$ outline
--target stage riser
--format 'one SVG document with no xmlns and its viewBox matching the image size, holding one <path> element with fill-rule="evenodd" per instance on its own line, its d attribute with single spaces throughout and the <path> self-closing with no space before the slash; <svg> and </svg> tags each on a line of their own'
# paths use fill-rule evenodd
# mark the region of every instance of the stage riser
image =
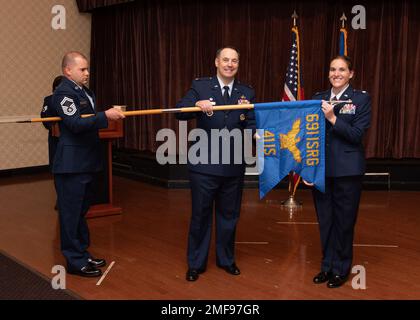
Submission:
<svg viewBox="0 0 420 320">
<path fill-rule="evenodd" d="M 156 162 L 155 155 L 149 152 L 140 152 L 129 150 L 113 150 L 113 174 L 119 176 L 125 177 L 168 188 L 189 188 L 188 170 L 186 165 L 161 165 Z M 411 190 L 416 191 L 420 190 L 420 159 L 367 159 L 367 174 L 378 173 L 381 175 L 365 175 L 363 185 L 364 189 L 369 190 Z M 29 175 L 44 172 L 48 172 L 49 166 L 35 166 L 37 167 L 20 168 L 0 171 L 0 177 L 7 177 L 17 175 Z M 256 176 L 245 176 L 245 188 L 258 188 L 258 180 Z M 285 178 L 276 188 L 287 188 L 288 184 Z M 301 184 L 300 188 L 307 188 L 305 185 Z"/>
<path fill-rule="evenodd" d="M 155 155 L 149 152 L 140 152 L 115 150 L 113 156 L 113 174 L 169 188 L 189 188 L 187 165 L 171 164 L 173 165 L 161 165 L 156 162 Z M 363 185 L 365 189 L 372 190 L 420 190 L 420 159 L 403 159 L 399 160 L 391 159 L 367 159 L 367 171 L 368 175 L 365 175 Z M 257 176 L 245 176 L 245 188 L 258 188 L 258 181 Z M 285 178 L 278 186 L 278 188 L 288 188 L 288 183 Z M 303 184 L 299 188 L 307 188 Z M 369 175 L 373 173 L 380 173 L 377 175 Z"/>
</svg>

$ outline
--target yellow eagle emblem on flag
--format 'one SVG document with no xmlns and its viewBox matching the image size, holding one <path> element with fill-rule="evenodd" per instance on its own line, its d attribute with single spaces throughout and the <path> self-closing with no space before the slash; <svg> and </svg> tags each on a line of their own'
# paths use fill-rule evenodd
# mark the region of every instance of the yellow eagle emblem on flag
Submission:
<svg viewBox="0 0 420 320">
<path fill-rule="evenodd" d="M 294 123 L 293 122 L 292 129 L 286 134 L 278 134 L 280 135 L 281 149 L 286 149 L 290 151 L 293 156 L 294 160 L 299 163 L 302 161 L 301 156 L 300 150 L 298 149 L 296 145 L 300 140 L 300 138 L 296 138 L 296 137 L 300 131 L 300 125 L 301 121 L 299 117 Z"/>
</svg>

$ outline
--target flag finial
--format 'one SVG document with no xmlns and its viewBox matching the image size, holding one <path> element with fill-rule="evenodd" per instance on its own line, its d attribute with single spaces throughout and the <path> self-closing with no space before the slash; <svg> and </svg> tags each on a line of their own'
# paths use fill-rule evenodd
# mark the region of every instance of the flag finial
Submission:
<svg viewBox="0 0 420 320">
<path fill-rule="evenodd" d="M 341 17 L 340 16 L 340 20 L 342 23 L 342 28 L 346 27 L 345 26 L 345 22 L 347 19 L 347 18 L 344 12 L 343 13 Z"/>
<path fill-rule="evenodd" d="M 291 17 L 293 18 L 293 26 L 296 26 L 296 20 L 298 17 L 297 12 L 296 14 L 296 10 L 295 9 Z"/>
</svg>

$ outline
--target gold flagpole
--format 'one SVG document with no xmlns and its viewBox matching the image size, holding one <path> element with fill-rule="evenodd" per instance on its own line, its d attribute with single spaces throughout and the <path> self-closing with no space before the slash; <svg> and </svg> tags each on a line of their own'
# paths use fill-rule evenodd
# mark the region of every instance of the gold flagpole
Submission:
<svg viewBox="0 0 420 320">
<path fill-rule="evenodd" d="M 122 113 L 126 116 L 138 116 L 151 115 L 173 113 L 199 112 L 202 110 L 198 107 L 186 107 L 184 108 L 156 109 L 141 110 L 129 111 L 123 111 Z M 63 120 L 59 117 L 54 117 L 36 118 L 24 117 L 20 116 L 13 119 L 9 117 L 0 117 L 0 123 L 26 123 L 49 122 L 54 122 Z M 241 104 L 239 105 L 224 105 L 214 106 L 213 109 L 214 111 L 225 110 L 248 109 L 253 109 L 255 104 Z M 84 114 L 80 117 L 85 118 L 95 116 L 94 114 Z M 115 107 L 125 107 L 123 106 L 112 106 Z"/>
<path fill-rule="evenodd" d="M 297 209 L 302 207 L 302 202 L 295 200 L 295 195 L 298 184 L 300 180 L 300 176 L 295 182 L 294 173 L 293 171 L 289 173 L 288 178 L 289 183 L 288 186 L 289 195 L 288 199 L 281 202 L 282 208 L 285 208 L 289 210 L 289 218 L 292 218 L 293 210 Z M 292 32 L 294 27 L 295 28 L 297 48 L 295 48 L 297 51 L 297 65 L 300 70 L 299 56 L 300 52 L 299 47 L 299 41 L 296 20 L 299 19 L 295 9 L 291 17 L 293 20 L 293 25 Z M 300 80 L 300 76 L 298 76 L 298 90 L 296 100 L 299 100 L 301 96 L 299 80 Z"/>
<path fill-rule="evenodd" d="M 131 116 L 135 116 L 154 115 L 158 114 L 179 113 L 197 112 L 201 112 L 201 109 L 198 107 L 185 107 L 183 108 L 154 109 L 143 110 L 127 111 L 122 112 L 126 117 Z M 29 116 L 16 116 L 14 117 L 0 117 L 0 124 L 5 123 L 28 123 L 51 122 L 55 122 L 63 120 L 59 117 L 32 118 Z M 213 111 L 232 110 L 253 109 L 255 104 L 240 104 L 238 105 L 223 105 L 213 106 Z M 347 100 L 345 101 L 342 100 L 338 101 L 326 101 L 333 105 L 341 103 L 351 103 L 351 100 Z M 84 114 L 80 117 L 85 118 L 95 116 L 94 114 Z M 112 106 L 115 107 L 119 107 L 123 108 L 127 106 Z"/>
</svg>

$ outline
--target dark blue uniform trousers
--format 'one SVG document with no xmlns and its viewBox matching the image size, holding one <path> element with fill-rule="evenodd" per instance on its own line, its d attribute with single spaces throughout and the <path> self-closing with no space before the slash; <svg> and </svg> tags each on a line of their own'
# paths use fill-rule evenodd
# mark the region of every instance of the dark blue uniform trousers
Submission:
<svg viewBox="0 0 420 320">
<path fill-rule="evenodd" d="M 234 253 L 234 248 L 236 227 L 240 213 L 243 184 L 243 175 L 231 177 L 208 175 L 190 171 L 190 178 L 192 201 L 192 215 L 190 225 L 188 241 L 188 264 L 189 268 L 204 270 L 206 268 L 211 238 L 213 218 L 213 208 L 215 203 L 216 241 L 216 263 L 220 266 L 229 266 L 235 262 Z"/>
<path fill-rule="evenodd" d="M 321 270 L 325 272 L 332 272 L 337 275 L 346 276 L 349 274 L 351 268 L 353 256 L 353 243 L 354 231 L 360 199 L 362 186 L 362 176 L 348 176 L 346 177 L 327 177 L 325 181 L 326 185 L 325 194 L 324 194 L 313 188 L 313 197 L 318 218 L 322 249 L 323 257 L 321 265 Z"/>
<path fill-rule="evenodd" d="M 89 208 L 93 193 L 92 185 L 94 174 L 90 173 L 71 173 L 69 174 L 55 174 L 55 183 L 58 199 L 59 216 L 61 233 L 61 250 L 67 261 L 68 268 L 73 269 L 79 269 L 87 264 L 87 260 L 91 257 L 87 250 L 90 244 L 89 231 L 85 216 Z"/>
</svg>

